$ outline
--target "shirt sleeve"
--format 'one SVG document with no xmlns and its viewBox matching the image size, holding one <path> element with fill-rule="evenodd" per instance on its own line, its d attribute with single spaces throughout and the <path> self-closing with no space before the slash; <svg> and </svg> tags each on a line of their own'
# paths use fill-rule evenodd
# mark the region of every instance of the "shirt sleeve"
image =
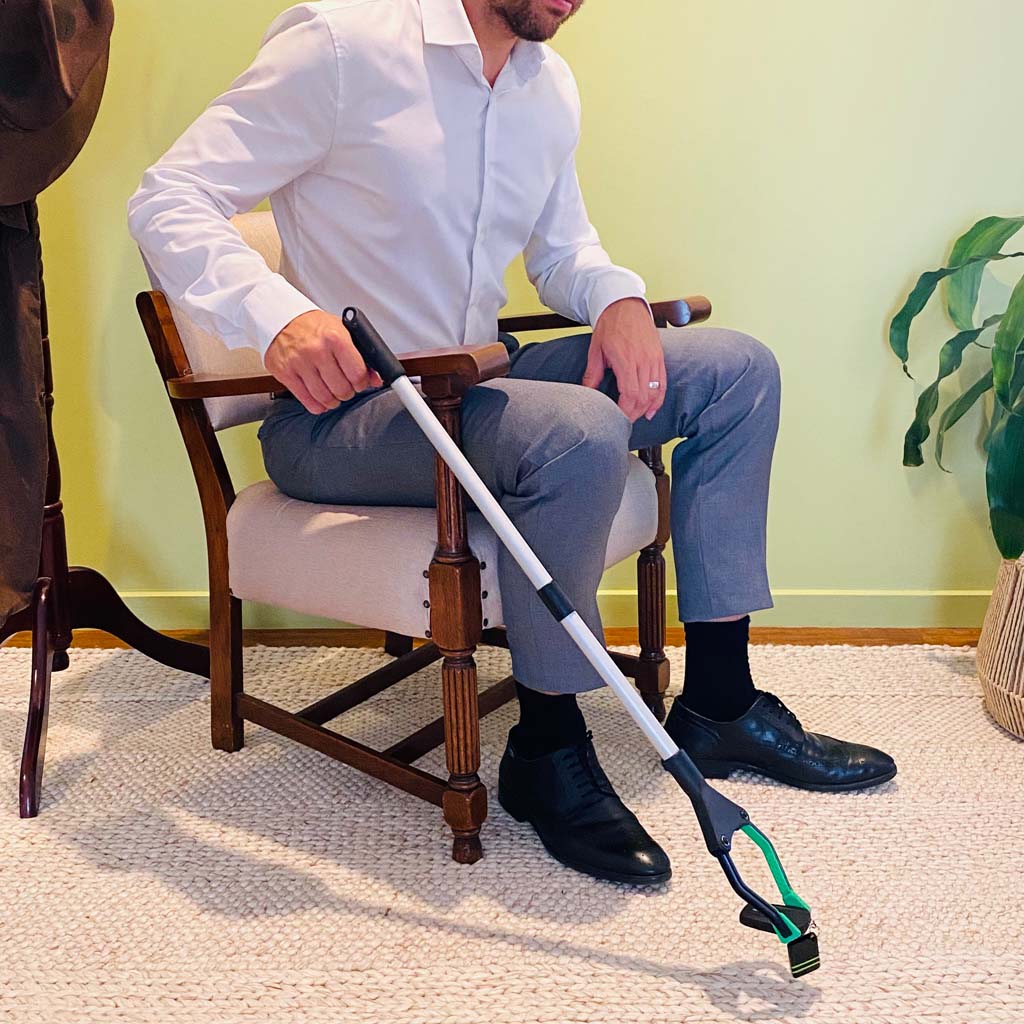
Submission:
<svg viewBox="0 0 1024 1024">
<path fill-rule="evenodd" d="M 164 292 L 230 348 L 255 347 L 262 357 L 276 336 L 294 317 L 319 308 L 247 245 L 228 218 L 248 210 L 319 162 L 332 146 L 340 98 L 339 63 L 332 33 L 322 15 L 304 3 L 281 13 L 267 29 L 253 63 L 201 114 L 162 158 L 145 172 L 139 187 L 128 203 L 128 228 Z"/>
<path fill-rule="evenodd" d="M 577 174 L 574 151 L 557 178 L 524 252 L 525 265 L 529 280 L 537 289 L 541 302 L 550 309 L 593 327 L 607 307 L 623 298 L 636 297 L 645 301 L 646 285 L 642 278 L 630 270 L 613 264 L 587 214 Z"/>
</svg>

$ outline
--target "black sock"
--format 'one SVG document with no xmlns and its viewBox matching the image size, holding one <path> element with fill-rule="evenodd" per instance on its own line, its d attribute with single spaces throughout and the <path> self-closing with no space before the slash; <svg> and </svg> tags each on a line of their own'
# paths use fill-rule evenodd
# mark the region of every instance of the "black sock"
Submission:
<svg viewBox="0 0 1024 1024">
<path fill-rule="evenodd" d="M 730 721 L 740 717 L 751 707 L 758 695 L 749 671 L 748 646 L 750 615 L 737 620 L 720 622 L 702 621 L 684 623 L 686 640 L 684 686 L 680 699 L 683 706 L 704 717 L 719 721 Z"/>
<path fill-rule="evenodd" d="M 586 737 L 586 726 L 582 713 L 577 705 L 575 693 L 548 695 L 526 687 L 516 681 L 515 686 L 520 712 L 520 722 L 512 729 L 511 738 L 517 752 L 528 759 L 540 757 L 562 748 L 582 742 Z"/>
</svg>

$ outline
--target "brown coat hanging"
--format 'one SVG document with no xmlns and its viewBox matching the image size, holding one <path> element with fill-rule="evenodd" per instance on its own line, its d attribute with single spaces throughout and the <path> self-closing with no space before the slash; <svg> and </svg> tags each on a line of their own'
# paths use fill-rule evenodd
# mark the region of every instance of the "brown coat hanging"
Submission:
<svg viewBox="0 0 1024 1024">
<path fill-rule="evenodd" d="M 0 623 L 29 602 L 38 570 L 47 465 L 47 443 L 42 344 L 43 299 L 36 196 L 66 170 L 84 145 L 96 117 L 106 78 L 113 13 L 112 0 L 6 0 L 0 4 Z"/>
</svg>

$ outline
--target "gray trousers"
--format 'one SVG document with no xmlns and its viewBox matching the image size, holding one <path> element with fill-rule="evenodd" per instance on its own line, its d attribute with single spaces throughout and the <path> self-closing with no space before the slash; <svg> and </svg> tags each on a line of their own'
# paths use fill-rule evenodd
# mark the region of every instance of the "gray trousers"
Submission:
<svg viewBox="0 0 1024 1024">
<path fill-rule="evenodd" d="M 619 396 L 613 372 L 607 369 L 599 389 L 581 386 L 591 335 L 587 333 L 522 345 L 509 338 L 510 374 L 469 389 L 463 402 L 462 441 L 467 458 L 600 641 L 605 640 L 596 598 L 611 524 L 622 498 L 630 451 L 687 437 L 672 452 L 670 468 L 672 550 L 676 568 L 680 621 L 708 620 L 773 607 L 766 571 L 766 523 L 770 472 L 778 426 L 781 384 L 778 364 L 770 348 L 748 335 L 721 328 L 689 327 L 660 330 L 668 378 L 664 403 L 653 419 L 632 422 L 616 405 Z M 295 398 L 280 400 L 259 430 L 267 474 L 281 491 L 300 500 L 338 504 L 434 506 L 434 450 L 396 395 L 384 387 L 362 392 L 321 416 L 308 413 Z M 562 628 L 551 616 L 512 556 L 500 544 L 497 569 L 513 673 L 524 686 L 551 692 L 581 692 L 605 685 Z"/>
</svg>

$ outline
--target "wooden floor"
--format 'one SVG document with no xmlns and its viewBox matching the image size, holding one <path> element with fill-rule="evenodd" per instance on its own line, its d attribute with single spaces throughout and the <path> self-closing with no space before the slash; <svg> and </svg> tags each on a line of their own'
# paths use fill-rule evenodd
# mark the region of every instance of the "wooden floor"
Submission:
<svg viewBox="0 0 1024 1024">
<path fill-rule="evenodd" d="M 883 628 L 751 627 L 750 642 L 757 644 L 787 644 L 800 645 L 845 644 L 862 646 L 917 644 L 944 644 L 956 646 L 977 646 L 980 628 L 927 628 L 917 629 Z M 265 645 L 270 646 L 383 647 L 383 632 L 376 630 L 354 629 L 245 630 L 244 635 L 245 646 Z M 126 645 L 102 632 L 94 630 L 76 630 L 74 637 L 74 647 L 122 648 Z M 638 644 L 637 629 L 611 628 L 605 630 L 605 641 L 610 646 Z M 167 635 L 193 642 L 208 643 L 208 633 L 204 630 L 170 630 Z M 685 642 L 683 627 L 667 629 L 667 646 L 683 646 Z M 22 633 L 10 638 L 8 645 L 14 647 L 30 647 L 30 634 Z"/>
</svg>

